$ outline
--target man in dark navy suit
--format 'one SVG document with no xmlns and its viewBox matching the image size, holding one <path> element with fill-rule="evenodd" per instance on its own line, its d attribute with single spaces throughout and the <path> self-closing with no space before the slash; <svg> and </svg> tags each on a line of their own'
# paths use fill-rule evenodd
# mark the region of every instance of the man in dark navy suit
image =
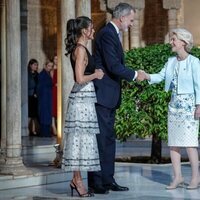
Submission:
<svg viewBox="0 0 200 200">
<path fill-rule="evenodd" d="M 101 171 L 97 172 L 88 172 L 88 186 L 90 191 L 95 193 L 106 194 L 109 190 L 118 191 L 125 191 L 129 190 L 128 187 L 124 187 L 117 184 L 114 178 L 114 170 L 116 138 L 114 127 L 116 109 L 120 106 L 121 100 L 121 80 L 124 79 L 128 81 L 143 80 L 143 75 L 141 71 L 135 71 L 126 67 L 124 61 L 124 55 L 122 46 L 120 40 L 119 35 L 120 31 L 128 31 L 128 28 L 133 25 L 134 19 L 135 9 L 131 5 L 124 3 L 119 3 L 113 11 L 113 16 L 111 21 L 103 28 L 100 31 L 97 35 L 95 42 L 95 62 L 97 67 L 102 69 L 105 74 L 103 79 L 94 81 L 96 91 L 97 99 L 96 110 L 99 124 L 100 132 L 97 136 L 98 145 L 100 158 Z"/>
</svg>

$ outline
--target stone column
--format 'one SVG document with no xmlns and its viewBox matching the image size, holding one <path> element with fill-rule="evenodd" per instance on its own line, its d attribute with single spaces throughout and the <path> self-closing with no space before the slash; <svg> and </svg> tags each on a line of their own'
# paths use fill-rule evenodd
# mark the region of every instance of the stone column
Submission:
<svg viewBox="0 0 200 200">
<path fill-rule="evenodd" d="M 168 12 L 168 29 L 170 30 L 177 27 L 177 10 L 175 9 L 169 9 Z"/>
<path fill-rule="evenodd" d="M 0 150 L 1 148 L 0 157 L 0 163 L 5 161 L 4 160 L 6 147 L 6 13 L 5 8 L 6 10 L 5 4 L 5 0 L 2 0 L 0 4 L 1 14 L 1 54 L 1 131 L 1 139 Z"/>
<path fill-rule="evenodd" d="M 124 51 L 129 50 L 129 31 L 125 31 L 127 32 L 123 32 L 121 33 L 123 37 L 122 43 L 123 49 L 126 50 Z"/>
<path fill-rule="evenodd" d="M 177 27 L 184 27 L 184 1 L 181 1 L 181 5 L 179 11 L 178 9 L 177 18 Z"/>
<path fill-rule="evenodd" d="M 6 65 L 7 63 L 6 70 L 6 126 L 7 130 L 6 137 L 6 150 L 5 163 L 0 165 L 0 174 L 7 174 L 16 175 L 25 174 L 25 168 L 22 161 L 21 152 L 21 76 L 20 45 L 20 0 L 6 0 L 6 37 L 7 35 L 6 42 Z"/>
<path fill-rule="evenodd" d="M 139 15 L 139 11 L 140 10 L 136 9 L 135 17 L 134 21 L 134 25 L 130 28 L 130 48 L 139 47 L 140 47 L 140 28 Z"/>
<path fill-rule="evenodd" d="M 22 99 L 21 107 L 22 113 L 22 136 L 27 136 L 29 135 L 28 124 L 28 78 L 27 74 L 28 74 L 27 70 L 28 58 L 28 49 L 27 30 L 27 0 L 21 0 L 20 2 L 21 26 L 21 52 L 23 52 L 21 56 L 21 80 L 23 84 L 22 85 L 21 91 L 23 91 L 23 93 L 21 97 Z"/>
<path fill-rule="evenodd" d="M 61 24 L 61 0 L 57 0 L 57 38 L 56 36 L 57 42 L 57 56 L 58 60 L 57 63 L 57 143 L 60 144 L 61 144 L 62 134 L 62 97 L 62 68 L 61 59 L 62 53 L 61 49 L 63 41 L 62 42 Z M 56 160 L 55 158 L 54 163 L 57 164 L 56 162 L 60 162 Z"/>
<path fill-rule="evenodd" d="M 81 16 L 86 16 L 90 18 L 91 18 L 91 0 L 76 0 L 76 6 L 75 4 L 76 11 L 75 9 L 76 15 L 75 13 L 76 17 Z M 88 48 L 91 52 L 92 47 L 91 42 L 90 40 L 88 44 Z"/>
<path fill-rule="evenodd" d="M 170 31 L 172 29 L 177 27 L 177 10 L 180 9 L 181 5 L 181 0 L 163 0 L 163 7 L 164 9 L 168 9 L 168 30 Z"/>
<path fill-rule="evenodd" d="M 140 24 L 140 29 L 141 31 L 144 25 L 144 9 L 141 9 L 140 12 L 140 20 L 139 18 Z M 140 33 L 140 47 L 145 47 L 145 42 L 142 36 L 142 30 Z"/>
<path fill-rule="evenodd" d="M 143 16 L 141 16 L 141 14 L 145 14 L 141 11 L 144 10 L 145 6 L 145 1 L 143 0 L 134 0 L 133 4 L 132 4 L 133 6 L 136 10 L 134 24 L 133 26 L 130 30 L 130 48 L 136 48 L 141 46 L 141 23 L 144 23 L 142 22 Z"/>
<path fill-rule="evenodd" d="M 100 8 L 102 11 L 106 11 L 106 1 L 104 0 L 99 0 L 100 4 Z"/>
<path fill-rule="evenodd" d="M 76 16 L 81 16 L 83 15 L 88 17 L 91 18 L 91 0 L 76 0 L 76 6 L 75 4 L 76 10 Z"/>
<path fill-rule="evenodd" d="M 62 119 L 62 126 L 64 125 L 63 120 L 64 122 L 65 114 L 66 114 L 68 97 L 74 83 L 73 77 L 73 73 L 69 57 L 70 56 L 66 57 L 65 55 L 66 51 L 65 49 L 65 45 L 64 41 L 66 37 L 66 28 L 67 20 L 69 20 L 71 18 L 75 18 L 75 4 L 74 0 L 61 0 L 61 42 L 61 47 L 58 47 L 58 49 L 61 49 L 60 53 L 58 52 L 60 55 L 61 64 L 60 62 L 61 69 L 59 73 L 59 70 L 58 72 L 62 77 L 62 81 L 60 87 L 62 87 L 61 89 L 62 95 L 61 93 L 62 99 L 62 112 L 63 110 Z"/>
</svg>

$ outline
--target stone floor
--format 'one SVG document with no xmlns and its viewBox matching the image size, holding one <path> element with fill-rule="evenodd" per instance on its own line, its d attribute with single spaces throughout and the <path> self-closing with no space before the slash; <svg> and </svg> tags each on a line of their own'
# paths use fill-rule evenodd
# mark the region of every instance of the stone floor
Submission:
<svg viewBox="0 0 200 200">
<path fill-rule="evenodd" d="M 116 163 L 116 169 L 115 178 L 117 182 L 121 185 L 128 186 L 130 190 L 126 192 L 114 192 L 110 191 L 110 193 L 105 195 L 96 195 L 93 197 L 84 199 L 90 199 L 101 200 L 105 199 L 114 200 L 181 200 L 200 200 L 200 188 L 191 191 L 184 188 L 179 188 L 170 191 L 165 189 L 166 185 L 171 181 L 172 173 L 171 164 L 157 165 L 146 164 L 124 163 Z M 75 197 L 70 197 L 69 181 L 63 182 L 45 185 L 26 187 L 15 189 L 0 190 L 0 200 L 9 200 L 7 199 L 21 200 L 25 199 L 26 200 L 66 200 L 70 199 L 75 200 L 84 198 L 79 198 L 75 191 Z M 117 155 L 130 154 L 136 153 L 135 147 L 129 143 L 125 144 L 117 144 Z M 189 181 L 191 176 L 190 166 L 187 162 L 182 164 L 182 169 L 186 185 Z M 25 156 L 26 163 L 31 167 L 31 160 L 38 161 L 38 167 L 41 161 L 35 154 L 31 156 Z M 53 157 L 53 152 L 52 157 L 48 154 L 46 157 L 47 153 L 43 153 L 43 164 L 51 161 Z M 143 151 L 147 154 L 149 146 L 143 146 Z M 141 148 L 139 144 L 137 148 Z M 24 142 L 27 144 L 28 141 Z M 44 161 L 44 156 L 46 158 Z M 86 178 L 84 181 L 86 182 Z M 41 169 L 42 171 L 42 164 Z"/>
</svg>

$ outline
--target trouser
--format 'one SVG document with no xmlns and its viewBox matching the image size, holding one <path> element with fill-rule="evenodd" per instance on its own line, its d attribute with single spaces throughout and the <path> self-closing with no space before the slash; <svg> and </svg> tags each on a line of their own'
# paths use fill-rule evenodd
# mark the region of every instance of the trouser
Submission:
<svg viewBox="0 0 200 200">
<path fill-rule="evenodd" d="M 95 172 L 89 172 L 88 175 L 88 185 L 89 187 L 107 184 L 113 183 L 115 181 L 114 178 L 114 167 L 115 157 L 116 139 L 116 135 L 114 130 L 114 126 L 116 109 L 110 109 L 102 106 L 98 104 L 96 104 L 96 109 L 99 126 L 100 132 L 100 134 L 97 134 L 97 138 L 99 153 L 101 169 L 101 171 Z"/>
</svg>

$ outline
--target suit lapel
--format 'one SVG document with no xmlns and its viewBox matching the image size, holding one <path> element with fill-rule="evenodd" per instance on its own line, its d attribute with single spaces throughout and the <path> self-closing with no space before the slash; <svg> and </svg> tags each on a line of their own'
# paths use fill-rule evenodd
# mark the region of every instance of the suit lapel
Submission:
<svg viewBox="0 0 200 200">
<path fill-rule="evenodd" d="M 108 29 L 112 32 L 114 36 L 114 40 L 115 40 L 118 47 L 119 47 L 118 50 L 119 56 L 121 57 L 123 65 L 124 63 L 124 58 L 123 54 L 124 56 L 123 52 L 124 53 L 122 45 L 116 30 L 114 26 L 110 23 L 107 24 Z"/>
<path fill-rule="evenodd" d="M 121 42 L 118 34 L 114 26 L 110 23 L 107 24 L 109 25 L 107 25 L 110 30 L 113 34 L 115 38 L 115 41 L 119 43 L 120 45 L 121 43 Z"/>
</svg>

